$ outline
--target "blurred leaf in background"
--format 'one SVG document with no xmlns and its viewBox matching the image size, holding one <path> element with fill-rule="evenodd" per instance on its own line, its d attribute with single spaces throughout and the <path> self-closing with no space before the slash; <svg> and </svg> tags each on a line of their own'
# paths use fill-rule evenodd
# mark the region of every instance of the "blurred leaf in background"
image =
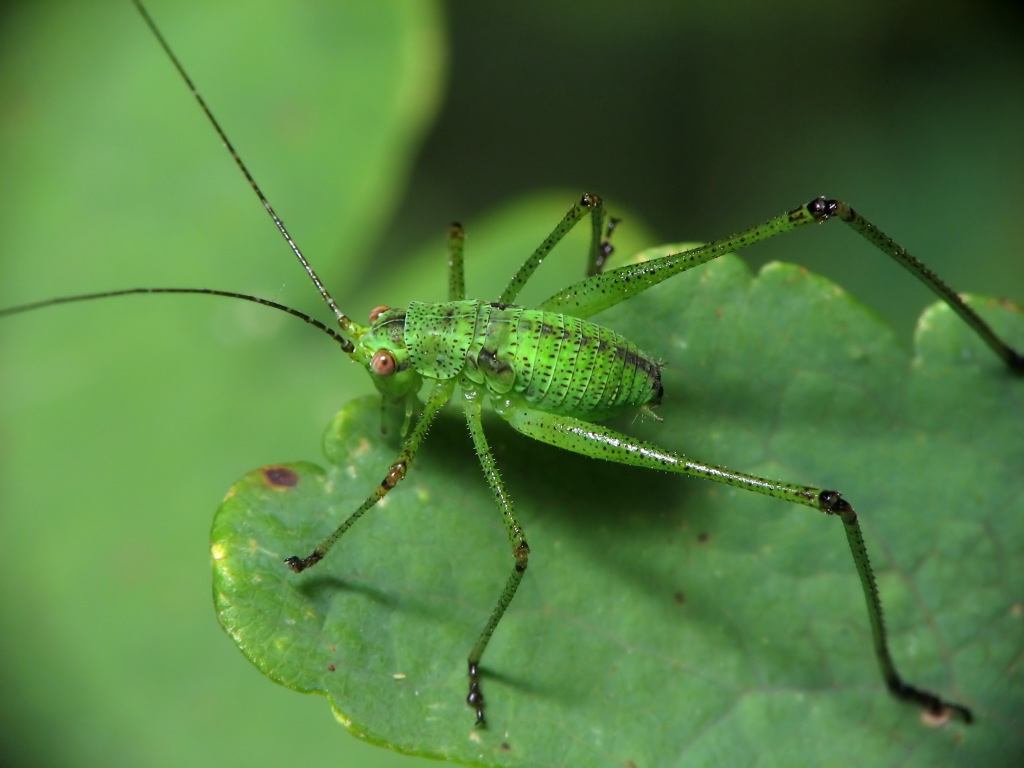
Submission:
<svg viewBox="0 0 1024 768">
<path fill-rule="evenodd" d="M 210 599 L 208 530 L 214 509 L 234 477 L 277 456 L 318 457 L 322 428 L 344 401 L 367 391 L 365 377 L 318 334 L 284 316 L 209 297 L 136 297 L 83 304 L 4 319 L 2 324 L 3 578 L 3 751 L 8 765 L 281 765 L 309 752 L 392 765 L 401 759 L 348 738 L 320 701 L 291 695 L 266 681 L 234 651 L 217 625 Z M 31 3 L 5 8 L 1 45 L 4 113 L 0 134 L 4 237 L 0 306 L 73 293 L 139 286 L 213 287 L 253 293 L 314 312 L 323 312 L 310 285 L 135 9 L 127 1 L 103 3 Z M 446 57 L 440 15 L 431 3 L 333 4 L 153 3 L 150 10 L 257 178 L 340 302 L 364 317 L 374 297 L 356 298 L 347 275 L 367 259 L 393 213 L 414 153 L 437 107 Z"/>
<path fill-rule="evenodd" d="M 466 221 L 513 195 L 551 187 L 596 191 L 611 205 L 640 211 L 660 242 L 717 239 L 823 194 L 848 201 L 961 290 L 1020 298 L 1010 287 L 1024 285 L 1024 219 L 1017 211 L 1024 192 L 1024 16 L 1020 4 L 1002 0 L 932 2 L 871 0 L 853 5 L 743 0 L 709 3 L 603 1 L 579 4 L 525 0 L 502 4 L 454 2 L 447 7 L 453 60 L 446 103 L 421 153 L 400 215 L 386 242 L 420 244 L 424 232 L 453 217 Z M 775 258 L 800 263 L 829 277 L 890 320 L 908 345 L 914 321 L 932 296 L 847 232 L 823 228 L 760 246 L 743 255 L 755 268 Z"/>
</svg>

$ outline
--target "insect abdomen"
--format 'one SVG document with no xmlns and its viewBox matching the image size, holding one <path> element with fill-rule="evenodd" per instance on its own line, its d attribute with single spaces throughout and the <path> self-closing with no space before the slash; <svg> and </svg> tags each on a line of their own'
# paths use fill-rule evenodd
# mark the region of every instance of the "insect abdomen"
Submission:
<svg viewBox="0 0 1024 768">
<path fill-rule="evenodd" d="M 467 376 L 484 381 L 491 391 L 498 394 L 517 392 L 533 407 L 549 412 L 596 419 L 611 415 L 626 408 L 660 401 L 662 389 L 659 364 L 622 336 L 606 328 L 572 316 L 496 304 L 481 303 L 478 312 L 476 337 L 467 354 Z"/>
</svg>

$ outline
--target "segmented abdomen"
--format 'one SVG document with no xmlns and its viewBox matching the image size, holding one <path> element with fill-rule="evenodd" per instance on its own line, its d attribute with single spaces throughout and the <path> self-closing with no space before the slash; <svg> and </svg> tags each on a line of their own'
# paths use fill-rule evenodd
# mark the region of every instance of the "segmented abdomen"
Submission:
<svg viewBox="0 0 1024 768">
<path fill-rule="evenodd" d="M 474 340 L 467 353 L 468 375 L 476 380 L 481 374 L 490 391 L 500 394 L 518 392 L 533 407 L 549 412 L 596 419 L 613 414 L 626 408 L 660 401 L 662 391 L 660 365 L 622 336 L 606 328 L 575 317 L 512 306 L 481 302 L 478 308 Z"/>
</svg>

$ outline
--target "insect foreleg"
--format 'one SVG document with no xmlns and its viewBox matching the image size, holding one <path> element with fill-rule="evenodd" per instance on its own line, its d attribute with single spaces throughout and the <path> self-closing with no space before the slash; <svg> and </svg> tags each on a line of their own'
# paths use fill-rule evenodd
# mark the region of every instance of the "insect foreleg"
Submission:
<svg viewBox="0 0 1024 768">
<path fill-rule="evenodd" d="M 467 702 L 475 711 L 478 725 L 485 725 L 484 699 L 480 689 L 479 661 L 497 626 L 516 593 L 526 571 L 530 551 L 523 531 L 514 514 L 512 501 L 504 485 L 486 439 L 482 425 L 480 400 L 471 393 L 467 393 L 465 408 L 468 425 L 476 453 L 479 459 L 489 486 L 501 511 L 514 558 L 513 568 L 484 628 L 480 634 L 468 657 L 469 691 Z"/>
<path fill-rule="evenodd" d="M 537 440 L 590 457 L 651 469 L 658 469 L 707 479 L 812 507 L 826 514 L 838 516 L 842 521 L 865 597 L 875 652 L 885 684 L 897 698 L 914 703 L 935 715 L 949 714 L 969 723 L 973 718 L 968 708 L 906 683 L 897 672 L 888 648 L 880 598 L 859 524 L 852 506 L 837 492 L 814 487 L 777 482 L 699 462 L 625 435 L 609 428 L 572 417 L 541 412 L 513 404 L 498 409 L 500 414 L 518 431 Z"/>
<path fill-rule="evenodd" d="M 338 540 L 358 519 L 396 486 L 405 476 L 436 415 L 450 398 L 454 388 L 455 379 L 437 381 L 424 405 L 423 411 L 410 434 L 405 438 L 399 455 L 389 468 L 388 472 L 375 491 L 364 501 L 362 505 L 316 547 L 312 553 L 303 559 L 293 555 L 285 560 L 291 569 L 298 573 L 318 563 Z"/>
<path fill-rule="evenodd" d="M 458 222 L 454 222 L 449 226 L 448 239 L 448 251 L 449 285 L 448 297 L 449 301 L 460 301 L 465 299 L 464 262 L 463 256 L 465 237 L 463 227 Z"/>
</svg>

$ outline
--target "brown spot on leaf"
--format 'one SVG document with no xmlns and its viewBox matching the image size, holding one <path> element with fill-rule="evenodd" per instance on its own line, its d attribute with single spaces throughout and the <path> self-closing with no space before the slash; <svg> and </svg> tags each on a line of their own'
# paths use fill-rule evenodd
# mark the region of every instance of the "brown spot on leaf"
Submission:
<svg viewBox="0 0 1024 768">
<path fill-rule="evenodd" d="M 290 488 L 296 486 L 299 481 L 299 475 L 293 470 L 289 468 L 281 466 L 268 466 L 261 469 L 265 480 L 270 487 L 281 488 Z"/>
</svg>

